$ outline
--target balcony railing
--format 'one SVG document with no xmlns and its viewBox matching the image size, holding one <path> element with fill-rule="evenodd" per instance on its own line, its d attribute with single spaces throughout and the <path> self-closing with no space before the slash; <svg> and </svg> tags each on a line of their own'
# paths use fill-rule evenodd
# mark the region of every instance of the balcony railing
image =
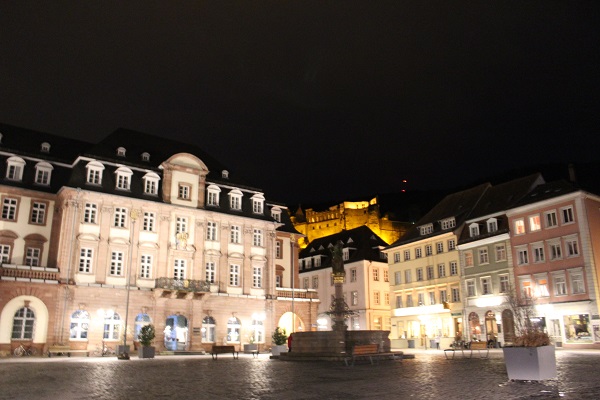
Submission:
<svg viewBox="0 0 600 400">
<path fill-rule="evenodd" d="M 210 292 L 210 283 L 207 281 L 184 279 L 163 278 L 165 277 L 156 279 L 156 288 L 160 288 L 169 290 L 173 290 L 191 292 Z"/>
<path fill-rule="evenodd" d="M 21 281 L 43 283 L 57 284 L 59 281 L 59 271 L 57 268 L 37 267 L 24 265 L 8 264 L 3 264 L 0 268 L 0 276 L 1 280 L 16 281 Z"/>
<path fill-rule="evenodd" d="M 311 299 L 315 300 L 318 299 L 318 293 L 313 290 L 302 289 L 282 288 L 278 288 L 276 293 L 278 298 L 288 298 Z"/>
</svg>

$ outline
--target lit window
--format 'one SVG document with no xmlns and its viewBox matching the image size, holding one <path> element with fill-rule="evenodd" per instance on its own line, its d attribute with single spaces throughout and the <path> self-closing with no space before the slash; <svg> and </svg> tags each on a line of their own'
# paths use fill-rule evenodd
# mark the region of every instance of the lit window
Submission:
<svg viewBox="0 0 600 400">
<path fill-rule="evenodd" d="M 546 277 L 540 277 L 536 279 L 536 287 L 537 295 L 540 297 L 549 297 L 548 282 Z"/>
<path fill-rule="evenodd" d="M 521 291 L 522 295 L 526 298 L 531 298 L 533 293 L 531 280 L 525 278 L 521 278 L 520 281 L 521 287 Z"/>
<path fill-rule="evenodd" d="M 83 310 L 77 310 L 71 315 L 70 330 L 70 339 L 87 339 L 90 320 L 89 313 Z"/>
<path fill-rule="evenodd" d="M 7 164 L 6 178 L 10 180 L 18 181 L 22 181 L 23 171 L 26 164 L 24 160 L 18 157 L 9 157 L 6 162 Z"/>
<path fill-rule="evenodd" d="M 532 232 L 536 231 L 541 230 L 541 222 L 540 217 L 539 215 L 529 216 L 529 223 L 530 231 Z"/>
<path fill-rule="evenodd" d="M 351 294 L 351 305 L 355 306 L 358 305 L 358 291 L 352 291 Z"/>
<path fill-rule="evenodd" d="M 41 185 L 50 185 L 52 171 L 53 169 L 52 165 L 44 162 L 39 162 L 41 163 L 36 164 L 35 169 L 36 169 L 35 174 L 35 183 Z"/>
<path fill-rule="evenodd" d="M 474 264 L 473 257 L 473 253 L 470 251 L 468 251 L 464 253 L 465 261 L 465 267 L 472 267 Z"/>
<path fill-rule="evenodd" d="M 116 313 L 112 312 L 108 312 L 105 316 L 104 323 L 104 328 L 103 339 L 108 340 L 118 340 L 120 337 L 121 326 L 121 322 L 120 315 Z"/>
<path fill-rule="evenodd" d="M 525 233 L 525 227 L 524 220 L 522 219 L 518 219 L 514 221 L 514 222 L 515 235 L 521 235 Z"/>
<path fill-rule="evenodd" d="M 202 320 L 202 326 L 201 330 L 202 336 L 202 343 L 214 343 L 216 338 L 215 331 L 216 323 L 213 317 L 207 316 Z"/>
</svg>

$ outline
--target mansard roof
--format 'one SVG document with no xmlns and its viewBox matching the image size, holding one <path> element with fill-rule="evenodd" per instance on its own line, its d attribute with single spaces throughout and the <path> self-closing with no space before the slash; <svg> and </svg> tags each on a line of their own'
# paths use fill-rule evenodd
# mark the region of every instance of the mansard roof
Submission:
<svg viewBox="0 0 600 400">
<path fill-rule="evenodd" d="M 386 242 L 377 235 L 369 228 L 363 225 L 357 228 L 342 231 L 338 233 L 323 237 L 314 240 L 305 248 L 300 251 L 299 259 L 317 256 L 321 256 L 321 266 L 313 269 L 329 268 L 331 263 L 331 251 L 333 246 L 337 243 L 341 241 L 344 248 L 349 248 L 349 259 L 344 261 L 345 264 L 363 260 L 384 262 L 385 260 L 381 258 L 380 249 L 387 245 Z"/>
<path fill-rule="evenodd" d="M 581 189 L 573 183 L 564 180 L 555 181 L 538 185 L 535 189 L 531 191 L 518 202 L 513 207 L 519 207 L 554 198 L 564 195 L 576 192 Z"/>
</svg>

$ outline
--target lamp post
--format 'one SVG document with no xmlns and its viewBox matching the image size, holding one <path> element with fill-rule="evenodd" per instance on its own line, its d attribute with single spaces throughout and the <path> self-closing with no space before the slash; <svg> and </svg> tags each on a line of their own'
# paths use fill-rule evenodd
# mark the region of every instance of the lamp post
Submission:
<svg viewBox="0 0 600 400">
<path fill-rule="evenodd" d="M 133 245 L 134 231 L 135 227 L 135 223 L 138 217 L 138 210 L 133 209 L 130 214 L 131 225 L 130 240 L 129 262 L 128 265 L 126 281 L 126 304 L 125 317 L 123 339 L 123 353 L 118 355 L 118 359 L 129 359 L 129 350 L 127 347 L 126 342 L 128 323 L 129 304 L 130 298 L 130 287 L 131 273 L 133 269 L 132 261 Z"/>
<path fill-rule="evenodd" d="M 296 238 L 294 234 L 290 235 L 291 249 L 291 283 L 292 301 L 291 305 L 292 319 L 292 330 L 291 334 L 295 332 L 295 319 L 294 300 L 295 294 L 294 289 L 295 269 L 294 271 L 295 265 L 294 259 L 296 254 L 294 254 Z"/>
</svg>

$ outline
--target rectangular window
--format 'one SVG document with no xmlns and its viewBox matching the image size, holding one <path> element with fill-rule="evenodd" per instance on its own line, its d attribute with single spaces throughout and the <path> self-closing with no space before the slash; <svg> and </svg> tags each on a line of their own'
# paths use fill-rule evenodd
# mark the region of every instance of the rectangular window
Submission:
<svg viewBox="0 0 600 400">
<path fill-rule="evenodd" d="M 154 195 L 158 193 L 157 186 L 157 182 L 153 179 L 145 179 L 144 193 Z"/>
<path fill-rule="evenodd" d="M 514 221 L 514 227 L 515 235 L 521 235 L 525 233 L 525 226 L 524 221 L 522 218 Z"/>
<path fill-rule="evenodd" d="M 470 235 L 470 237 L 475 237 L 479 236 L 479 225 L 475 223 L 471 225 L 470 225 L 469 229 Z"/>
<path fill-rule="evenodd" d="M 358 305 L 358 291 L 352 291 L 351 294 L 351 305 L 355 306 Z"/>
<path fill-rule="evenodd" d="M 430 265 L 432 266 L 427 266 L 426 272 L 427 274 L 427 279 L 430 280 L 435 279 L 434 272 L 434 266 Z"/>
<path fill-rule="evenodd" d="M 397 285 L 401 284 L 401 273 L 400 271 L 396 271 L 394 274 L 395 280 L 395 285 Z"/>
<path fill-rule="evenodd" d="M 152 274 L 152 256 L 143 254 L 140 257 L 140 278 L 148 279 L 151 278 Z"/>
<path fill-rule="evenodd" d="M 123 274 L 123 262 L 124 258 L 122 252 L 112 252 L 111 254 L 110 275 L 115 276 L 122 276 Z"/>
<path fill-rule="evenodd" d="M 564 224 L 566 224 L 574 222 L 574 217 L 573 208 L 571 207 L 567 207 L 562 209 L 561 208 L 562 222 Z"/>
<path fill-rule="evenodd" d="M 541 222 L 540 217 L 539 215 L 535 215 L 533 216 L 529 216 L 529 221 L 530 231 L 532 232 L 536 231 L 541 230 Z"/>
<path fill-rule="evenodd" d="M 405 273 L 405 283 L 410 283 L 412 282 L 411 271 L 412 270 L 406 270 Z"/>
<path fill-rule="evenodd" d="M 25 265 L 32 266 L 36 267 L 40 265 L 40 256 L 41 250 L 38 248 L 29 247 L 26 249 L 25 264 Z"/>
<path fill-rule="evenodd" d="M 209 206 L 217 206 L 218 204 L 218 199 L 219 197 L 218 192 L 214 191 L 208 191 L 207 198 L 207 202 Z"/>
<path fill-rule="evenodd" d="M 383 272 L 384 278 L 384 282 L 389 282 L 389 271 L 386 269 L 384 269 Z"/>
<path fill-rule="evenodd" d="M 489 262 L 488 249 L 486 248 L 481 248 L 478 250 L 479 254 L 479 264 L 488 264 Z"/>
<path fill-rule="evenodd" d="M 398 295 L 400 296 L 396 296 L 396 308 L 403 308 L 402 296 Z"/>
<path fill-rule="evenodd" d="M 499 276 L 500 288 L 500 293 L 508 293 L 509 291 L 509 279 L 508 275 L 501 275 Z"/>
<path fill-rule="evenodd" d="M 318 276 L 313 276 L 312 279 L 312 288 L 314 289 L 318 289 Z"/>
<path fill-rule="evenodd" d="M 545 220 L 546 228 L 550 228 L 555 227 L 558 225 L 556 211 L 553 210 L 545 213 Z"/>
<path fill-rule="evenodd" d="M 534 261 L 536 263 L 544 262 L 545 260 L 544 249 L 543 244 L 534 244 L 533 246 L 532 244 L 533 249 Z"/>
<path fill-rule="evenodd" d="M 241 197 L 236 195 L 230 195 L 230 208 L 234 210 L 240 210 L 241 208 Z"/>
<path fill-rule="evenodd" d="M 254 199 L 252 203 L 253 203 L 253 213 L 260 214 L 264 213 L 263 212 L 263 201 L 261 200 Z"/>
<path fill-rule="evenodd" d="M 280 240 L 276 240 L 275 245 L 275 254 L 277 259 L 281 259 L 282 257 L 282 241 Z"/>
<path fill-rule="evenodd" d="M 406 261 L 410 260 L 410 252 L 409 250 L 405 250 L 404 253 L 404 261 Z"/>
<path fill-rule="evenodd" d="M 173 274 L 175 280 L 182 280 L 186 279 L 186 260 L 180 259 L 175 259 L 174 262 L 174 270 Z"/>
<path fill-rule="evenodd" d="M 566 239 L 565 242 L 567 250 L 567 256 L 570 257 L 574 257 L 579 255 L 579 248 L 577 239 Z"/>
<path fill-rule="evenodd" d="M 447 294 L 447 290 L 443 289 L 444 290 L 440 290 L 440 300 L 443 304 L 444 303 L 448 301 Z"/>
<path fill-rule="evenodd" d="M 93 203 L 86 203 L 84 207 L 84 215 L 83 222 L 85 223 L 96 224 L 97 222 L 97 205 Z"/>
<path fill-rule="evenodd" d="M 448 242 L 448 251 L 450 251 L 455 250 L 456 246 L 456 241 L 453 239 L 449 239 Z"/>
<path fill-rule="evenodd" d="M 491 279 L 488 277 L 483 277 L 485 278 L 481 278 L 480 282 L 481 282 L 482 295 L 485 295 L 492 294 L 492 290 Z"/>
<path fill-rule="evenodd" d="M 555 291 L 555 295 L 559 296 L 566 295 L 567 293 L 567 288 L 566 279 L 564 275 L 557 275 L 553 276 Z"/>
<path fill-rule="evenodd" d="M 232 286 L 239 286 L 240 278 L 240 266 L 235 264 L 231 264 L 230 266 L 229 281 L 229 285 Z"/>
<path fill-rule="evenodd" d="M 230 228 L 230 242 L 233 243 L 237 244 L 241 243 L 241 228 L 240 226 L 232 225 Z M 279 251 L 281 251 L 281 247 L 279 245 Z M 281 259 L 281 256 L 276 257 Z"/>
<path fill-rule="evenodd" d="M 426 256 L 432 256 L 433 252 L 432 251 L 432 245 L 427 245 L 426 244 L 425 249 Z"/>
<path fill-rule="evenodd" d="M 87 183 L 89 183 L 99 185 L 101 184 L 101 170 L 97 169 L 88 168 Z"/>
<path fill-rule="evenodd" d="M 521 286 L 521 291 L 522 295 L 526 298 L 532 298 L 533 293 L 531 281 L 528 279 L 522 279 L 520 280 Z"/>
<path fill-rule="evenodd" d="M 43 202 L 33 202 L 32 205 L 31 211 L 30 222 L 33 224 L 37 224 L 41 225 L 45 224 L 46 214 L 46 210 L 47 204 Z"/>
<path fill-rule="evenodd" d="M 0 244 L 0 262 L 3 263 L 10 263 L 10 253 L 11 247 L 8 245 L 6 245 Z"/>
<path fill-rule="evenodd" d="M 357 280 L 357 269 L 355 268 L 350 269 L 351 277 L 350 281 L 352 282 L 356 282 Z"/>
<path fill-rule="evenodd" d="M 400 254 L 399 252 L 395 252 L 393 257 L 394 263 L 396 263 L 400 262 Z"/>
<path fill-rule="evenodd" d="M 443 264 L 438 264 L 438 278 L 442 278 L 446 277 L 446 273 L 445 264 L 441 263 Z"/>
<path fill-rule="evenodd" d="M 261 288 L 262 286 L 262 267 L 258 266 L 254 266 L 253 269 L 253 287 L 256 288 Z"/>
<path fill-rule="evenodd" d="M 374 268 L 372 272 L 373 272 L 373 281 L 379 281 L 379 270 L 378 268 Z"/>
<path fill-rule="evenodd" d="M 415 258 L 421 258 L 422 256 L 422 249 L 420 248 L 416 248 L 415 251 Z"/>
<path fill-rule="evenodd" d="M 191 186 L 187 184 L 179 184 L 178 189 L 178 199 L 185 200 L 190 200 Z"/>
<path fill-rule="evenodd" d="M 262 230 L 258 229 L 253 229 L 253 246 L 260 247 L 264 246 L 263 245 L 263 234 Z"/>
<path fill-rule="evenodd" d="M 435 305 L 436 303 L 435 292 L 429 292 L 429 304 L 431 305 Z"/>
<path fill-rule="evenodd" d="M 474 254 L 470 251 L 466 251 L 464 254 L 465 260 L 465 267 L 470 267 L 474 266 L 473 255 Z"/>
<path fill-rule="evenodd" d="M 186 217 L 178 217 L 176 218 L 175 227 L 175 232 L 176 234 L 183 233 L 187 232 L 187 227 L 188 223 Z M 212 223 L 208 222 L 209 226 Z"/>
<path fill-rule="evenodd" d="M 127 209 L 118 207 L 115 208 L 114 217 L 114 227 L 124 228 L 126 225 L 126 223 Z"/>
<path fill-rule="evenodd" d="M 536 279 L 537 293 L 539 297 L 548 297 L 549 295 L 548 285 L 548 281 L 546 277 L 541 277 Z"/>
<path fill-rule="evenodd" d="M 562 257 L 562 250 L 560 242 L 557 242 L 549 244 L 551 260 L 555 260 L 563 258 Z"/>
<path fill-rule="evenodd" d="M 82 273 L 90 273 L 92 272 L 93 250 L 89 248 L 81 248 L 80 250 L 79 267 L 79 272 Z"/>
<path fill-rule="evenodd" d="M 451 261 L 450 264 L 450 272 L 451 276 L 455 276 L 458 275 L 458 263 L 455 261 Z"/>
<path fill-rule="evenodd" d="M 425 304 L 425 294 L 423 293 L 418 293 L 418 306 L 424 306 Z"/>
<path fill-rule="evenodd" d="M 583 276 L 582 272 L 570 272 L 571 289 L 573 294 L 580 294 L 585 293 L 585 289 Z"/>
<path fill-rule="evenodd" d="M 458 287 L 453 287 L 452 289 L 451 287 L 452 298 L 452 302 L 460 302 L 460 291 Z"/>
<path fill-rule="evenodd" d="M 217 239 L 217 224 L 218 223 L 209 221 L 206 225 L 206 240 L 212 241 L 216 241 Z"/>
<path fill-rule="evenodd" d="M 316 267 L 320 267 L 321 265 L 321 260 L 320 256 L 316 256 L 315 258 L 314 256 L 313 262 L 313 266 Z"/>
<path fill-rule="evenodd" d="M 487 221 L 487 225 L 488 233 L 492 233 L 497 231 L 498 229 L 498 224 L 496 219 L 491 219 Z"/>
<path fill-rule="evenodd" d="M 517 257 L 518 265 L 525 265 L 529 263 L 528 254 L 528 250 L 526 249 L 517 249 Z"/>
<path fill-rule="evenodd" d="M 507 261 L 506 248 L 505 244 L 499 244 L 495 246 L 495 256 L 496 262 L 503 261 Z"/>
<path fill-rule="evenodd" d="M 374 296 L 374 304 L 376 305 L 380 305 L 380 293 L 379 291 L 375 291 L 373 294 Z"/>
<path fill-rule="evenodd" d="M 216 267 L 215 262 L 209 261 L 210 262 L 206 262 L 205 274 L 205 278 L 207 282 L 213 284 L 215 283 L 216 275 Z"/>
<path fill-rule="evenodd" d="M 303 280 L 303 289 L 309 289 L 309 279 L 308 277 L 304 277 Z"/>
<path fill-rule="evenodd" d="M 409 294 L 408 296 L 407 294 L 406 301 L 407 307 L 413 307 L 413 298 L 411 294 Z"/>
<path fill-rule="evenodd" d="M 423 281 L 424 279 L 423 273 L 423 269 L 421 268 L 417 268 L 416 271 L 416 280 L 419 281 Z"/>
<path fill-rule="evenodd" d="M 36 170 L 35 181 L 36 184 L 45 185 L 49 185 L 51 172 L 49 169 L 41 168 L 38 167 Z"/>
<path fill-rule="evenodd" d="M 342 251 L 342 259 L 345 261 L 349 260 L 349 248 L 343 248 Z"/>
<path fill-rule="evenodd" d="M 143 223 L 142 227 L 143 231 L 152 232 L 154 231 L 155 223 L 155 214 L 151 212 L 144 212 L 143 217 Z"/>
<path fill-rule="evenodd" d="M 466 280 L 467 292 L 467 296 L 470 297 L 476 296 L 475 280 L 468 280 L 467 282 Z"/>
<path fill-rule="evenodd" d="M 7 198 L 6 196 L 3 200 L 2 217 L 3 220 L 16 221 L 17 209 L 18 204 L 18 200 L 14 198 Z"/>
<path fill-rule="evenodd" d="M 439 253 L 443 253 L 444 249 L 443 244 L 443 242 L 439 242 L 437 243 L 436 244 L 436 251 L 439 255 Z"/>
<path fill-rule="evenodd" d="M 129 178 L 131 178 L 127 175 L 121 174 L 117 174 L 117 181 L 116 188 L 119 189 L 128 190 L 129 188 Z"/>
</svg>

